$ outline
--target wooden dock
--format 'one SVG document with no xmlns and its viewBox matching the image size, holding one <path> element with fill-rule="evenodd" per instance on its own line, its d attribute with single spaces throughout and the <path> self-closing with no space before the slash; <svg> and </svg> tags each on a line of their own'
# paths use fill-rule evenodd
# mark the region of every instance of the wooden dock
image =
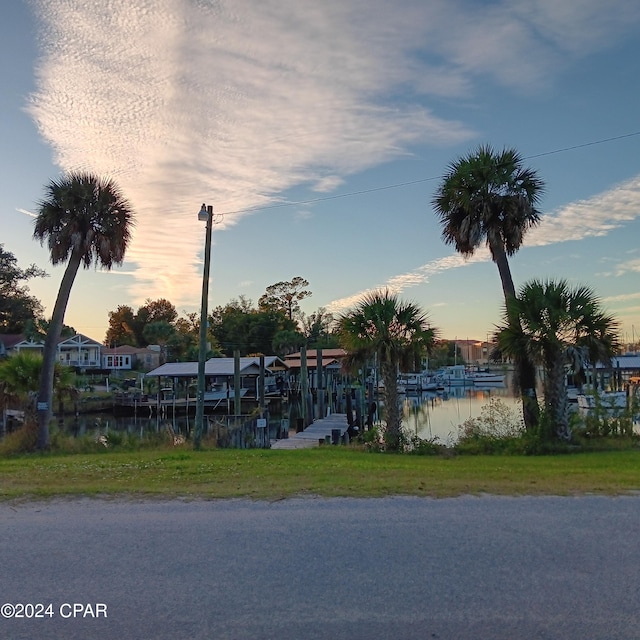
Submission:
<svg viewBox="0 0 640 640">
<path fill-rule="evenodd" d="M 338 441 L 342 442 L 348 429 L 347 414 L 332 414 L 325 418 L 316 420 L 303 431 L 288 438 L 277 440 L 271 443 L 271 449 L 293 449 L 308 448 L 320 445 L 320 441 L 331 443 L 335 441 L 337 436 Z"/>
</svg>

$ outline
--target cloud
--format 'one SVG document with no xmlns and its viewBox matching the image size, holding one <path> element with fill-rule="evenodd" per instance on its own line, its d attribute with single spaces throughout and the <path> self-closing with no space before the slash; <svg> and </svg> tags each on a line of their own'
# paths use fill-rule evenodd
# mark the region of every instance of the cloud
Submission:
<svg viewBox="0 0 640 640">
<path fill-rule="evenodd" d="M 540 225 L 530 231 L 526 238 L 526 246 L 542 246 L 556 243 L 606 235 L 611 231 L 640 216 L 640 175 L 592 198 L 572 203 L 542 217 Z"/>
<path fill-rule="evenodd" d="M 614 302 L 627 302 L 627 301 L 640 299 L 640 292 L 638 293 L 626 294 L 622 294 L 614 296 L 610 296 L 603 298 L 603 302 L 609 303 Z"/>
<path fill-rule="evenodd" d="M 479 262 L 484 262 L 491 259 L 487 248 L 480 247 L 472 257 L 464 258 L 459 255 L 453 255 L 438 259 L 428 263 L 411 272 L 392 277 L 380 285 L 341 299 L 335 300 L 327 305 L 327 310 L 332 313 L 340 313 L 357 304 L 363 296 L 372 292 L 386 289 L 395 294 L 399 294 L 407 288 L 428 282 L 431 276 L 452 269 Z"/>
<path fill-rule="evenodd" d="M 581 240 L 585 238 L 603 236 L 640 216 L 640 175 L 590 199 L 568 204 L 549 214 L 544 214 L 540 224 L 527 233 L 523 247 L 536 247 L 565 242 Z M 409 287 L 428 282 L 430 276 L 452 269 L 480 262 L 490 261 L 491 257 L 486 247 L 482 246 L 468 260 L 456 254 L 430 262 L 410 272 L 392 277 L 376 288 L 388 288 L 396 294 Z M 629 272 L 640 272 L 640 259 L 634 259 L 619 264 L 614 272 L 603 274 L 619 276 Z M 331 302 L 328 307 L 331 311 L 336 312 L 351 306 L 364 294 L 360 293 Z"/>
<path fill-rule="evenodd" d="M 36 218 L 37 214 L 22 208 L 16 208 L 16 211 L 27 216 L 32 218 Z"/>
<path fill-rule="evenodd" d="M 314 218 L 313 212 L 307 209 L 299 209 L 295 211 L 294 218 L 296 221 L 300 222 Z"/>
<path fill-rule="evenodd" d="M 632 29 L 639 19 L 631 3 L 616 2 L 616 8 L 582 0 L 578 29 L 556 3 L 538 0 L 534 12 L 524 0 L 479 4 L 473 1 L 371 0 L 154 0 L 31 0 L 39 20 L 41 54 L 36 71 L 37 88 L 26 106 L 63 170 L 84 169 L 114 177 L 137 211 L 137 224 L 127 259 L 135 268 L 133 298 L 165 297 L 180 305 L 197 297 L 200 288 L 203 229 L 195 219 L 203 200 L 225 215 L 220 228 L 236 224 L 248 210 L 280 203 L 285 190 L 300 184 L 324 193 L 336 188 L 349 175 L 411 153 L 417 145 L 454 145 L 468 140 L 476 134 L 468 125 L 436 112 L 442 98 L 471 100 L 474 85 L 488 76 L 511 87 L 534 87 L 551 76 L 560 59 L 589 53 L 589 34 L 603 47 L 616 29 Z M 392 281 L 394 287 L 414 284 L 441 267 L 434 263 Z"/>
<path fill-rule="evenodd" d="M 630 272 L 635 273 L 640 272 L 640 259 L 636 259 L 620 263 L 617 267 L 615 274 L 616 276 L 620 276 Z"/>
<path fill-rule="evenodd" d="M 199 260 L 185 261 L 184 256 L 201 254 L 202 230 L 194 219 L 201 201 L 213 202 L 218 212 L 228 212 L 221 226 L 236 224 L 245 210 L 273 204 L 288 187 L 306 183 L 321 191 L 335 188 L 345 176 L 408 153 L 411 146 L 418 143 L 449 144 L 468 139 L 473 133 L 461 123 L 435 115 L 432 110 L 412 98 L 399 100 L 414 75 L 428 68 L 413 55 L 425 32 L 418 18 L 421 3 L 409 1 L 404 12 L 383 2 L 287 0 L 226 0 L 107 0 L 98 4 L 84 0 L 32 0 L 41 24 L 42 55 L 37 70 L 37 88 L 27 107 L 63 169 L 86 169 L 114 177 L 133 204 L 139 219 L 127 259 L 138 265 L 133 292 L 139 299 L 160 294 L 179 303 L 192 298 L 199 286 Z M 442 71 L 431 74 L 433 95 L 450 93 L 452 83 Z"/>
</svg>

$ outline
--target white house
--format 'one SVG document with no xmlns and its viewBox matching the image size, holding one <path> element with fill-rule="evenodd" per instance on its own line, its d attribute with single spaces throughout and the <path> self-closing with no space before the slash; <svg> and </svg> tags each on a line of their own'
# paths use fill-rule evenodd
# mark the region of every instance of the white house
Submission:
<svg viewBox="0 0 640 640">
<path fill-rule="evenodd" d="M 85 369 L 97 369 L 101 368 L 101 354 L 102 344 L 82 334 L 77 334 L 69 338 L 66 338 L 60 341 L 57 346 L 57 358 L 60 363 L 67 366 Z M 28 351 L 34 353 L 42 354 L 44 347 L 44 340 L 35 341 L 32 339 L 23 339 L 13 345 L 11 351 L 14 352 Z"/>
<path fill-rule="evenodd" d="M 130 370 L 137 366 L 139 368 L 143 370 L 149 370 L 158 367 L 160 363 L 160 348 L 155 348 L 151 345 L 145 348 L 139 348 L 128 345 L 120 345 L 112 348 L 102 347 L 102 368 L 114 370 Z"/>
</svg>

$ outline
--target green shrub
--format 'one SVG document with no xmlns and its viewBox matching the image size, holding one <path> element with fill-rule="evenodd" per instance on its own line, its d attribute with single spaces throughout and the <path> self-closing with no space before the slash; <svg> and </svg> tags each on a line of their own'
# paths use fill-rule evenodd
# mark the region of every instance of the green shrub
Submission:
<svg viewBox="0 0 640 640">
<path fill-rule="evenodd" d="M 0 442 L 0 456 L 9 456 L 23 454 L 34 450 L 36 446 L 38 429 L 37 421 L 33 420 L 27 420 L 21 427 L 6 435 Z"/>
<path fill-rule="evenodd" d="M 411 454 L 418 455 L 442 455 L 447 456 L 451 455 L 452 451 L 449 447 L 439 442 L 437 437 L 430 439 L 423 439 L 417 436 L 413 436 L 405 441 L 404 451 Z"/>
</svg>

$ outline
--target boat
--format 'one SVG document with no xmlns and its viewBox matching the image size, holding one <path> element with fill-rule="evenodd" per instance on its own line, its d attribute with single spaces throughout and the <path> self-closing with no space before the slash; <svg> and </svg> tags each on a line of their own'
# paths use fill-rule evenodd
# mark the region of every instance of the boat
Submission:
<svg viewBox="0 0 640 640">
<path fill-rule="evenodd" d="M 570 403 L 577 403 L 577 399 L 580 394 L 580 390 L 575 386 L 572 385 L 567 387 L 567 398 Z"/>
<path fill-rule="evenodd" d="M 398 395 L 406 395 L 407 391 L 406 385 L 399 378 L 396 386 Z M 377 392 L 384 395 L 385 389 L 384 381 L 380 380 L 377 385 Z"/>
<path fill-rule="evenodd" d="M 505 375 L 500 373 L 487 371 L 475 371 L 473 372 L 468 372 L 468 376 L 472 379 L 473 383 L 479 385 L 503 385 L 505 381 Z"/>
<path fill-rule="evenodd" d="M 420 375 L 413 373 L 408 374 L 398 374 L 398 387 L 403 389 L 402 393 L 418 393 L 422 391 L 422 387 Z"/>
<path fill-rule="evenodd" d="M 430 374 L 426 372 L 421 375 L 421 385 L 422 391 L 436 391 L 438 388 L 438 382 L 435 375 Z"/>
<path fill-rule="evenodd" d="M 426 372 L 418 373 L 399 374 L 398 379 L 398 387 L 404 389 L 403 393 L 412 394 L 419 394 L 426 391 L 434 391 L 438 388 L 438 384 L 434 376 Z"/>
<path fill-rule="evenodd" d="M 582 409 L 594 409 L 598 407 L 605 409 L 623 409 L 627 407 L 627 401 L 628 397 L 626 391 L 609 392 L 603 391 L 596 394 L 578 394 L 577 399 L 578 407 Z"/>
<path fill-rule="evenodd" d="M 465 365 L 452 365 L 441 368 L 436 374 L 436 378 L 439 384 L 439 388 L 450 386 L 466 385 L 469 386 L 473 385 L 473 379 L 467 371 Z"/>
</svg>

